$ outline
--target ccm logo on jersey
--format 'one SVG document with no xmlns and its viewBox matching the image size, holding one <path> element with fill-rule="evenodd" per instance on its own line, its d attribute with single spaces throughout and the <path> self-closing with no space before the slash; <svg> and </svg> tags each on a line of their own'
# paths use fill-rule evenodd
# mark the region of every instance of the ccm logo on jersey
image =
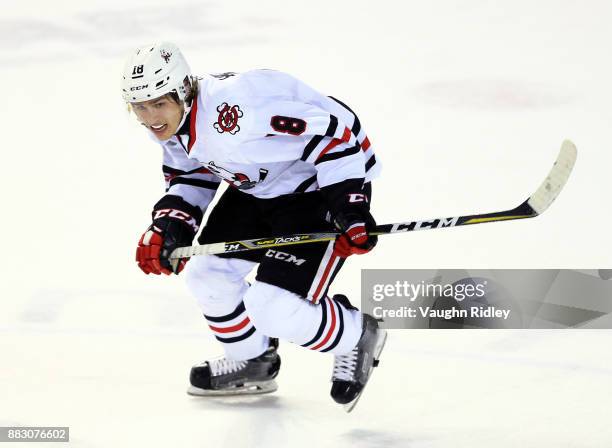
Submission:
<svg viewBox="0 0 612 448">
<path fill-rule="evenodd" d="M 270 249 L 265 253 L 265 257 L 273 258 L 295 264 L 299 266 L 305 263 L 306 259 L 299 259 L 293 255 L 283 252 Z"/>
<path fill-rule="evenodd" d="M 359 193 L 352 193 L 348 194 L 348 201 L 349 203 L 368 202 L 367 196 L 365 194 Z"/>
<path fill-rule="evenodd" d="M 190 215 L 186 213 L 179 210 L 173 209 L 161 209 L 155 211 L 153 216 L 153 220 L 164 217 L 167 217 L 180 220 L 184 222 L 193 228 L 197 232 L 199 228 L 195 219 Z"/>
</svg>

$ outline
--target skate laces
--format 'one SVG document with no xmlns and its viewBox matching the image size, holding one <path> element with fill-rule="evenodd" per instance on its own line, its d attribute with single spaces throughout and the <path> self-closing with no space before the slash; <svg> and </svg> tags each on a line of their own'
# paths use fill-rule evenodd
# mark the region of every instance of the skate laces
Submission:
<svg viewBox="0 0 612 448">
<path fill-rule="evenodd" d="M 210 367 L 212 376 L 217 376 L 232 373 L 237 371 L 245 367 L 248 361 L 236 361 L 230 360 L 224 357 L 214 359 L 209 362 Z"/>
<path fill-rule="evenodd" d="M 358 355 L 358 348 L 354 348 L 352 351 L 347 354 L 343 355 L 336 355 L 334 359 L 334 366 L 333 371 L 332 380 L 340 380 L 351 381 L 354 379 L 354 375 L 357 363 Z"/>
</svg>

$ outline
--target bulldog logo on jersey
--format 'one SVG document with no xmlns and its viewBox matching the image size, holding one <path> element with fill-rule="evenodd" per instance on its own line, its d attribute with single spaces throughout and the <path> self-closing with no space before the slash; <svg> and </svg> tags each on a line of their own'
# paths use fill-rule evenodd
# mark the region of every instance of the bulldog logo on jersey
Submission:
<svg viewBox="0 0 612 448">
<path fill-rule="evenodd" d="M 230 106 L 224 102 L 216 108 L 219 113 L 217 120 L 213 126 L 220 133 L 228 132 L 233 135 L 240 131 L 240 127 L 238 124 L 238 119 L 242 117 L 243 113 L 240 109 L 239 105 Z"/>
<path fill-rule="evenodd" d="M 246 174 L 240 173 L 234 173 L 226 169 L 215 164 L 213 160 L 207 164 L 207 168 L 214 174 L 228 182 L 232 186 L 241 190 L 253 188 L 256 184 L 265 180 L 268 174 L 268 170 L 264 168 L 260 168 L 259 173 L 259 179 L 255 181 L 250 179 Z"/>
</svg>

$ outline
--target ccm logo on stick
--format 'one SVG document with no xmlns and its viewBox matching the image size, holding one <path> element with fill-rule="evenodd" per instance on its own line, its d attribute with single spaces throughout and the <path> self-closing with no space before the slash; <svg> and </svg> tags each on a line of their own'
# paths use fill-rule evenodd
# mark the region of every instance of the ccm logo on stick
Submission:
<svg viewBox="0 0 612 448">
<path fill-rule="evenodd" d="M 283 252 L 270 249 L 265 253 L 265 257 L 273 258 L 295 264 L 299 266 L 303 264 L 307 260 L 303 259 L 299 259 L 293 255 Z"/>
</svg>

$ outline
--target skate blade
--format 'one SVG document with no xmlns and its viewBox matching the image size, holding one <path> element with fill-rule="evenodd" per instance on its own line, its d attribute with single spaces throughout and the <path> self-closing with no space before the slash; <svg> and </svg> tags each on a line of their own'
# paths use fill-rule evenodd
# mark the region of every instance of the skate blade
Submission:
<svg viewBox="0 0 612 448">
<path fill-rule="evenodd" d="M 187 394 L 194 396 L 207 396 L 215 397 L 234 396 L 255 395 L 275 392 L 278 388 L 277 383 L 273 380 L 268 381 L 245 383 L 245 386 L 213 390 L 199 388 L 192 386 L 188 387 Z"/>
<path fill-rule="evenodd" d="M 355 408 L 369 381 L 373 372 L 374 367 L 378 367 L 380 355 L 383 349 L 387 339 L 387 332 L 384 330 L 380 330 L 382 336 L 377 343 L 376 348 L 375 346 L 373 361 L 368 373 L 368 379 L 364 387 L 354 400 L 350 402 L 343 405 L 344 410 L 349 413 Z"/>
</svg>

